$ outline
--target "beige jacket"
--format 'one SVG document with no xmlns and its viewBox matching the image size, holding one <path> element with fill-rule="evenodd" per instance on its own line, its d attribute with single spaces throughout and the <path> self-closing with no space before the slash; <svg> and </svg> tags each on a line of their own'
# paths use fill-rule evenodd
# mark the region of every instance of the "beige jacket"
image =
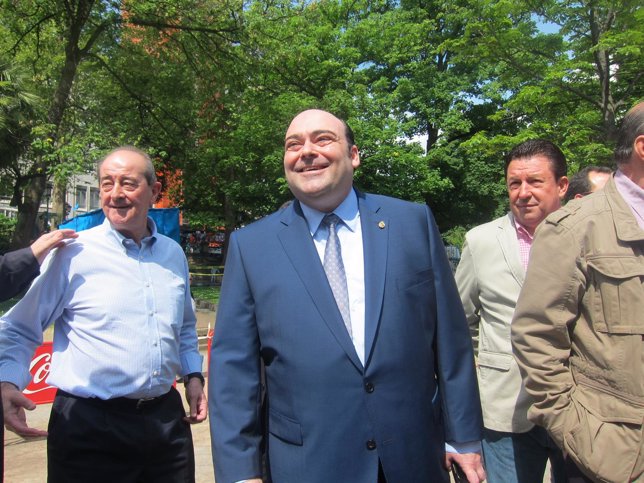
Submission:
<svg viewBox="0 0 644 483">
<path fill-rule="evenodd" d="M 520 371 L 512 354 L 510 326 L 516 304 L 525 276 L 525 271 L 520 258 L 518 241 L 512 214 L 504 216 L 470 230 L 467 234 L 462 256 L 455 274 L 457 284 L 476 349 L 479 387 L 485 427 L 497 431 L 522 433 L 528 431 L 535 425 L 528 420 L 527 412 L 531 402 L 523 387 Z"/>
<path fill-rule="evenodd" d="M 572 203 L 550 215 L 538 230 L 532 249 L 529 269 L 512 326 L 514 351 L 523 375 L 527 390 L 535 401 L 528 415 L 532 421 L 547 428 L 553 438 L 594 481 L 623 483 L 644 480 L 643 428 L 644 412 L 644 231 L 640 229 L 631 211 L 617 191 L 611 179 L 603 191 Z"/>
</svg>

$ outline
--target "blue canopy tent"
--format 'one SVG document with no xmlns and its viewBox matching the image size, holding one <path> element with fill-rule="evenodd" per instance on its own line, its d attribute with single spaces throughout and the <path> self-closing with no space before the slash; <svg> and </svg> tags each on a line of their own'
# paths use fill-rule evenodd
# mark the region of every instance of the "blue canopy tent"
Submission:
<svg viewBox="0 0 644 483">
<path fill-rule="evenodd" d="M 179 208 L 151 208 L 147 214 L 156 222 L 158 232 L 167 236 L 180 243 L 179 214 Z M 85 230 L 93 227 L 102 224 L 105 218 L 103 211 L 99 209 L 85 214 L 79 215 L 66 221 L 59 226 L 59 228 L 70 228 L 79 231 Z"/>
</svg>

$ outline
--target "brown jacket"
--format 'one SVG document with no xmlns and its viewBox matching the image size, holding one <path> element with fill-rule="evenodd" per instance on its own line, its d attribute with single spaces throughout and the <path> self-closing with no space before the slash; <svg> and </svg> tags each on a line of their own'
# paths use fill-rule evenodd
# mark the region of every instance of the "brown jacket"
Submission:
<svg viewBox="0 0 644 483">
<path fill-rule="evenodd" d="M 589 477 L 598 482 L 629 482 L 644 479 L 643 429 L 644 413 L 644 234 L 611 179 L 604 190 L 568 205 L 550 215 L 538 230 L 531 252 L 530 264 L 512 324 L 513 349 L 528 392 L 535 401 L 529 412 L 529 420 L 546 428 L 557 443 Z"/>
</svg>

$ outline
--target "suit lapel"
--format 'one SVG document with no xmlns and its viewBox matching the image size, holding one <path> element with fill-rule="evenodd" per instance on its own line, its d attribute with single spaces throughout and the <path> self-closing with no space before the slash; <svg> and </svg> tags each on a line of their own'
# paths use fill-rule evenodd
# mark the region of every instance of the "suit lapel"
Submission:
<svg viewBox="0 0 644 483">
<path fill-rule="evenodd" d="M 525 270 L 521 261 L 517 237 L 516 230 L 511 220 L 511 215 L 509 214 L 503 218 L 499 226 L 500 230 L 497 236 L 498 241 L 504 256 L 506 262 L 513 276 L 517 281 L 520 286 L 522 286 L 525 278 Z"/>
<path fill-rule="evenodd" d="M 365 314 L 365 367 L 369 364 L 370 359 L 379 324 L 383 301 L 387 262 L 387 254 L 389 234 L 389 219 L 379 213 L 381 207 L 372 205 L 372 199 L 366 200 L 364 194 L 358 193 L 359 210 L 360 210 L 364 258 Z"/>
<path fill-rule="evenodd" d="M 314 305 L 339 344 L 344 350 L 355 366 L 362 372 L 362 366 L 336 304 L 310 233 L 308 225 L 302 213 L 299 202 L 295 201 L 292 206 L 284 210 L 281 220 L 284 228 L 277 234 L 287 256 L 290 260 L 302 283 L 309 294 Z"/>
</svg>

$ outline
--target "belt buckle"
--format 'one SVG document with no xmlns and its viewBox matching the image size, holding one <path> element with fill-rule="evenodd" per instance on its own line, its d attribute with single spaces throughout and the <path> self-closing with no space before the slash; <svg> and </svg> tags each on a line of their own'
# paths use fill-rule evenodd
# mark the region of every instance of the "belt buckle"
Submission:
<svg viewBox="0 0 644 483">
<path fill-rule="evenodd" d="M 146 404 L 156 399 L 156 397 L 148 397 L 146 398 L 141 398 L 137 400 L 136 407 L 137 410 L 141 409 Z"/>
</svg>

